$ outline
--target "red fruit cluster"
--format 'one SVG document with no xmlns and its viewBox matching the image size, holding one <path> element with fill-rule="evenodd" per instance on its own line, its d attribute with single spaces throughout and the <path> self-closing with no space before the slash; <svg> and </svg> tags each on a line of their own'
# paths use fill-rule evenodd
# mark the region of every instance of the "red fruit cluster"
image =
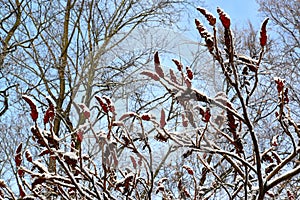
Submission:
<svg viewBox="0 0 300 200">
<path fill-rule="evenodd" d="M 165 124 L 166 126 L 166 122 L 165 118 L 166 118 L 164 109 L 162 109 L 161 112 L 160 124 L 160 128 L 164 128 Z"/>
<path fill-rule="evenodd" d="M 154 138 L 158 141 L 163 142 L 167 142 L 167 141 L 169 138 L 169 136 L 165 135 L 161 134 L 163 133 L 158 133 Z"/>
<path fill-rule="evenodd" d="M 178 84 L 178 82 L 175 74 L 173 70 L 171 68 L 170 70 L 170 78 L 173 83 Z"/>
<path fill-rule="evenodd" d="M 19 167 L 21 164 L 22 160 L 22 156 L 21 152 L 22 148 L 22 143 L 20 143 L 16 150 L 15 159 L 16 166 Z"/>
<path fill-rule="evenodd" d="M 280 78 L 274 78 L 274 80 L 277 85 L 277 89 L 278 93 L 281 93 L 283 91 L 284 85 L 285 80 Z"/>
<path fill-rule="evenodd" d="M 207 107 L 205 110 L 200 107 L 199 110 L 200 113 L 202 117 L 202 121 L 207 123 L 208 122 L 209 122 L 211 116 L 210 111 L 209 107 L 208 109 Z"/>
<path fill-rule="evenodd" d="M 29 150 L 26 150 L 25 152 L 25 156 L 27 160 L 27 161 L 32 162 L 33 161 L 31 153 L 30 154 Z"/>
<path fill-rule="evenodd" d="M 188 166 L 184 165 L 183 168 L 187 170 L 188 174 L 193 175 L 194 175 L 194 173 L 193 169 Z"/>
<path fill-rule="evenodd" d="M 105 113 L 108 113 L 108 106 L 102 98 L 98 96 L 95 96 L 95 97 L 99 103 L 102 109 Z"/>
<path fill-rule="evenodd" d="M 232 133 L 234 140 L 234 142 L 233 143 L 238 153 L 242 153 L 243 151 L 243 147 L 242 142 L 237 132 L 238 122 L 237 124 L 234 115 L 228 109 L 227 111 L 227 120 L 228 130 Z M 227 103 L 227 107 L 232 110 L 233 110 L 232 106 L 228 101 Z"/>
<path fill-rule="evenodd" d="M 115 113 L 115 108 L 113 103 L 109 97 L 105 96 L 101 97 L 106 101 L 106 105 L 108 106 L 108 110 L 113 113 Z"/>
<path fill-rule="evenodd" d="M 76 133 L 77 139 L 77 141 L 81 143 L 83 139 L 83 134 L 85 133 L 81 130 L 80 130 Z"/>
<path fill-rule="evenodd" d="M 187 66 L 186 69 L 187 77 L 191 80 L 193 80 L 193 73 L 190 67 Z"/>
<path fill-rule="evenodd" d="M 110 112 L 115 113 L 115 108 L 109 97 L 105 96 L 102 97 L 102 98 L 98 96 L 95 96 L 95 97 L 100 105 L 103 111 L 106 113 Z"/>
<path fill-rule="evenodd" d="M 229 29 L 230 27 L 230 22 L 231 24 L 229 16 L 221 9 L 219 8 L 217 8 L 217 13 L 218 11 L 220 21 L 221 21 L 223 26 L 225 29 Z"/>
<path fill-rule="evenodd" d="M 171 60 L 175 63 L 175 64 L 177 67 L 178 71 L 182 71 L 183 66 L 178 60 L 174 59 Z"/>
<path fill-rule="evenodd" d="M 156 81 L 159 81 L 160 78 L 159 77 L 157 74 L 150 71 L 143 71 L 141 74 L 149 77 Z"/>
<path fill-rule="evenodd" d="M 141 115 L 141 119 L 145 121 L 149 121 L 153 118 L 151 114 L 147 113 L 145 113 Z"/>
<path fill-rule="evenodd" d="M 158 53 L 159 52 L 155 52 L 154 56 L 154 60 L 155 70 L 159 77 L 164 78 L 164 73 L 161 67 L 159 58 Z"/>
<path fill-rule="evenodd" d="M 283 102 L 285 103 L 289 103 L 288 90 L 288 88 L 286 88 L 284 89 L 285 84 L 285 80 L 277 77 L 275 79 L 274 77 L 275 84 L 276 82 L 278 94 L 280 97 L 280 99 L 283 92 Z"/>
<path fill-rule="evenodd" d="M 267 35 L 266 26 L 268 22 L 269 18 L 266 18 L 263 22 L 261 27 L 260 36 L 260 44 L 262 47 L 266 45 L 267 41 Z"/>
<path fill-rule="evenodd" d="M 51 121 L 53 121 L 53 120 L 55 116 L 55 110 L 54 106 L 52 102 L 49 98 L 46 98 L 46 99 L 48 102 L 48 108 L 44 116 L 44 119 L 43 120 L 45 125 Z"/>
<path fill-rule="evenodd" d="M 214 45 L 214 41 L 213 37 L 200 22 L 198 19 L 195 19 L 195 21 L 196 27 L 201 37 L 205 39 L 206 45 L 210 51 L 211 50 L 212 50 Z"/>
<path fill-rule="evenodd" d="M 29 104 L 31 111 L 31 113 L 30 114 L 33 121 L 36 122 L 36 121 L 38 117 L 38 112 L 36 106 L 33 102 L 28 96 L 24 95 L 21 97 Z"/>
<path fill-rule="evenodd" d="M 216 23 L 216 18 L 209 12 L 205 9 L 200 7 L 198 7 L 197 10 L 202 14 L 203 14 L 208 21 L 211 26 L 214 26 Z"/>
</svg>

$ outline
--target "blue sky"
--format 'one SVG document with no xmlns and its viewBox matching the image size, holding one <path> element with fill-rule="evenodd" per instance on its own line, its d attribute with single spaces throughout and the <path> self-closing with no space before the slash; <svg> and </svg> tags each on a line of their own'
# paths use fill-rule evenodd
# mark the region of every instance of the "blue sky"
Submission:
<svg viewBox="0 0 300 200">
<path fill-rule="evenodd" d="M 206 0 L 205 3 L 207 5 L 207 9 L 211 12 L 217 16 L 216 11 L 216 9 L 218 6 L 224 10 L 231 17 L 232 23 L 233 26 L 242 27 L 246 26 L 248 19 L 252 22 L 255 27 L 259 27 L 261 23 L 263 20 L 263 18 L 259 16 L 258 10 L 259 6 L 256 2 L 256 0 Z"/>
<path fill-rule="evenodd" d="M 219 7 L 230 16 L 231 20 L 231 27 L 234 28 L 241 29 L 245 28 L 249 28 L 248 21 L 250 21 L 256 30 L 260 29 L 261 24 L 265 18 L 262 14 L 258 12 L 259 6 L 256 2 L 256 0 L 204 0 L 199 2 L 199 4 L 194 5 L 197 6 L 204 7 L 210 12 L 217 18 L 217 23 L 220 23 L 219 18 L 217 11 L 217 7 Z M 191 18 L 186 18 L 188 19 L 183 20 L 183 26 L 188 21 L 189 21 L 187 26 L 188 30 L 185 35 L 191 38 L 199 38 L 199 34 L 194 28 L 194 20 L 191 20 Z M 196 10 L 194 17 L 198 19 L 202 22 L 205 21 L 204 17 Z"/>
</svg>

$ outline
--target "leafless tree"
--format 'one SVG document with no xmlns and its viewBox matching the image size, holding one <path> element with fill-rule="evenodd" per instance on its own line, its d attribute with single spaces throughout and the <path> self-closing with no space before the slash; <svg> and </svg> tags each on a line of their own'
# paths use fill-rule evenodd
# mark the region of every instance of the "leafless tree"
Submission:
<svg viewBox="0 0 300 200">
<path fill-rule="evenodd" d="M 296 182 L 300 171 L 298 158 L 300 137 L 297 117 L 291 110 L 295 100 L 291 98 L 289 81 L 277 76 L 271 71 L 273 54 L 265 53 L 275 47 L 267 33 L 269 18 L 264 20 L 257 36 L 251 25 L 249 37 L 233 38 L 230 18 L 221 8 L 216 9 L 221 26 L 217 27 L 217 18 L 205 9 L 197 7 L 203 18 L 195 20 L 195 26 L 207 51 L 202 53 L 204 64 L 197 60 L 191 63 L 183 59 L 168 59 L 167 52 L 150 54 L 138 48 L 128 52 L 129 43 L 138 35 L 135 28 L 139 26 L 144 30 L 164 20 L 172 4 L 157 2 L 152 5 L 142 1 L 114 4 L 108 1 L 100 5 L 95 2 L 66 2 L 61 4 L 29 2 L 24 8 L 33 29 L 22 29 L 29 37 L 30 31 L 43 30 L 30 47 L 10 59 L 25 71 L 24 75 L 14 74 L 21 86 L 26 86 L 26 94 L 22 95 L 23 102 L 29 108 L 30 118 L 25 127 L 30 130 L 30 139 L 17 146 L 14 156 L 15 173 L 19 195 L 14 193 L 4 180 L 0 179 L 1 197 L 32 199 L 125 199 L 221 199 L 296 199 L 298 194 L 290 182 Z M 28 74 L 33 74 L 36 80 L 29 79 Z M 27 146 L 29 140 L 34 146 Z M 152 66 L 147 65 L 153 59 Z M 161 33 L 151 28 L 156 34 Z M 149 41 L 146 36 L 145 43 Z"/>
<path fill-rule="evenodd" d="M 147 63 L 153 47 L 152 40 L 143 38 L 143 30 L 150 30 L 163 26 L 175 25 L 181 14 L 181 10 L 188 7 L 190 2 L 182 1 L 155 1 L 151 2 L 143 1 L 69 1 L 50 2 L 36 1 L 1 1 L 2 10 L 1 15 L 1 94 L 1 131 L 6 134 L 1 138 L 3 158 L 0 165 L 13 169 L 9 158 L 18 142 L 23 141 L 24 145 L 31 140 L 26 141 L 32 133 L 19 128 L 28 122 L 23 116 L 25 105 L 20 99 L 22 94 L 32 95 L 35 100 L 40 103 L 40 109 L 44 110 L 48 104 L 47 99 L 55 104 L 56 116 L 53 128 L 55 135 L 60 136 L 72 134 L 73 140 L 76 136 L 75 132 L 84 122 L 83 116 L 73 116 L 81 110 L 77 103 L 83 103 L 89 106 L 91 100 L 98 91 L 110 95 L 122 82 L 125 76 L 131 77 L 133 73 Z M 145 40 L 148 46 L 125 51 L 124 41 L 129 37 L 135 37 L 135 41 Z M 48 163 L 51 171 L 56 171 L 56 163 L 50 159 Z M 11 170 L 12 174 L 3 177 L 11 177 L 16 171 Z M 58 148 L 59 143 L 53 143 L 53 147 Z M 102 112 L 97 118 L 104 117 Z M 80 148 L 77 143 L 75 148 Z"/>
<path fill-rule="evenodd" d="M 299 20 L 299 2 L 295 0 L 293 1 L 283 1 L 279 2 L 271 0 L 267 1 L 258 1 L 260 8 L 261 13 L 266 16 L 267 15 L 270 17 L 270 21 L 274 27 L 272 30 L 274 34 L 272 34 L 273 44 L 273 49 L 272 54 L 268 60 L 270 65 L 270 69 L 279 76 L 285 77 L 284 78 L 290 86 L 290 90 L 293 108 L 291 111 L 295 117 L 296 115 L 299 122 L 299 91 L 298 93 L 299 85 L 299 62 L 300 64 L 299 49 L 300 45 L 299 38 L 300 33 Z"/>
</svg>

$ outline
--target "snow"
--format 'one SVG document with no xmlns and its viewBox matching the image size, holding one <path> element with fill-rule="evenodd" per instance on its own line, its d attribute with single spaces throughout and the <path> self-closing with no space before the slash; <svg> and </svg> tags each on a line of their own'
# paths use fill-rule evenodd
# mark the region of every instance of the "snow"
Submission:
<svg viewBox="0 0 300 200">
<path fill-rule="evenodd" d="M 274 77 L 274 81 L 279 82 L 285 82 L 285 79 L 283 79 L 279 77 Z"/>
<path fill-rule="evenodd" d="M 41 160 L 36 160 L 32 162 L 34 163 L 33 164 L 39 168 L 41 170 L 46 173 L 49 173 L 47 167 L 44 166 L 40 161 Z"/>
<path fill-rule="evenodd" d="M 120 117 L 119 121 L 121 121 L 129 117 L 136 116 L 137 116 L 137 114 L 133 112 L 128 112 L 124 114 Z"/>
<path fill-rule="evenodd" d="M 29 96 L 27 95 L 22 95 L 23 98 L 27 98 L 28 99 L 34 103 L 33 99 Z"/>
<path fill-rule="evenodd" d="M 130 179 L 134 177 L 134 173 L 131 172 L 129 173 L 123 178 L 117 181 L 116 180 L 116 185 L 122 185 L 123 182 L 124 184 L 127 179 Z"/>
<path fill-rule="evenodd" d="M 79 131 L 85 131 L 87 128 L 88 127 L 90 126 L 89 122 L 87 120 L 85 123 L 78 126 L 78 128 L 72 133 L 75 133 Z"/>
<path fill-rule="evenodd" d="M 76 161 L 74 160 L 78 160 L 78 155 L 77 157 L 76 153 L 72 152 L 66 152 L 65 154 L 64 152 L 64 157 L 68 157 L 70 159 Z"/>
<path fill-rule="evenodd" d="M 207 98 L 205 94 L 196 89 L 193 88 L 193 91 L 199 95 Z"/>
<path fill-rule="evenodd" d="M 41 129 L 44 135 L 47 136 L 56 141 L 60 141 L 60 137 L 59 139 L 56 134 L 53 133 L 53 134 L 49 131 L 43 130 Z"/>
<path fill-rule="evenodd" d="M 123 127 L 124 125 L 125 124 L 121 121 L 114 121 L 113 124 L 113 126 L 118 126 Z"/>
<path fill-rule="evenodd" d="M 77 103 L 77 104 L 80 108 L 82 112 L 90 112 L 90 109 L 83 103 Z"/>
<path fill-rule="evenodd" d="M 32 200 L 36 199 L 37 198 L 31 195 L 27 195 L 25 196 L 21 199 Z"/>
<path fill-rule="evenodd" d="M 278 134 L 272 137 L 272 141 L 271 142 L 272 146 L 278 146 L 278 139 L 279 135 Z"/>
<path fill-rule="evenodd" d="M 168 178 L 164 177 L 162 178 L 157 182 L 162 183 L 168 180 Z"/>
<path fill-rule="evenodd" d="M 50 96 L 46 96 L 46 100 L 47 99 L 52 103 L 54 107 L 56 107 L 56 103 L 55 102 Z"/>
<path fill-rule="evenodd" d="M 242 61 L 242 62 L 254 64 L 258 63 L 258 60 L 254 59 L 251 58 L 243 55 L 237 55 L 238 60 Z"/>
</svg>

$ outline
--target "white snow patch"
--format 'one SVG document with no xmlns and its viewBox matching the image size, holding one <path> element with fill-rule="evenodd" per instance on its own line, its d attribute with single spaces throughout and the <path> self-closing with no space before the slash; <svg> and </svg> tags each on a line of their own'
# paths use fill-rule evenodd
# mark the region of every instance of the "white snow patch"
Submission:
<svg viewBox="0 0 300 200">
<path fill-rule="evenodd" d="M 47 168 L 39 161 L 41 160 L 37 160 L 33 161 L 34 166 L 35 165 L 44 172 L 47 173 L 49 173 Z"/>
<path fill-rule="evenodd" d="M 65 154 L 64 152 L 64 157 L 67 157 L 72 160 L 78 160 L 78 155 L 77 157 L 76 153 L 72 152 L 66 152 Z"/>
<path fill-rule="evenodd" d="M 279 77 L 274 77 L 274 81 L 286 82 L 284 81 L 286 80 Z"/>
</svg>

